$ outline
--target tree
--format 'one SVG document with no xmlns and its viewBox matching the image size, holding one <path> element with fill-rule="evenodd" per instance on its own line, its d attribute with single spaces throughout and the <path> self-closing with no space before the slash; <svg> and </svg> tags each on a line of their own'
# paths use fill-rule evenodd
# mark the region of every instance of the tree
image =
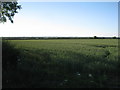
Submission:
<svg viewBox="0 0 120 90">
<path fill-rule="evenodd" d="M 94 39 L 97 39 L 97 36 L 94 36 Z"/>
<path fill-rule="evenodd" d="M 12 24 L 13 22 L 13 18 L 16 12 L 17 13 L 19 12 L 16 10 L 20 9 L 19 10 L 21 9 L 21 5 L 18 5 L 18 2 L 15 0 L 8 0 L 11 2 L 3 2 L 0 0 L 0 22 L 4 22 L 2 23 L 7 22 L 7 17 L 11 22 Z"/>
<path fill-rule="evenodd" d="M 114 36 L 113 39 L 116 39 L 116 36 Z"/>
</svg>

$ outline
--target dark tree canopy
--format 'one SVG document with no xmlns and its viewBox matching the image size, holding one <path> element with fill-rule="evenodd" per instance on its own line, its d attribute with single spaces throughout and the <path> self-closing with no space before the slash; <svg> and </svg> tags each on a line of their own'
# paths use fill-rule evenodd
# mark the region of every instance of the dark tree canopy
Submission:
<svg viewBox="0 0 120 90">
<path fill-rule="evenodd" d="M 94 36 L 94 39 L 97 39 L 97 36 Z"/>
<path fill-rule="evenodd" d="M 3 2 L 0 0 L 0 22 L 4 22 L 2 23 L 7 22 L 7 17 L 11 22 L 12 24 L 13 22 L 13 18 L 16 12 L 17 14 L 18 12 L 19 11 L 16 11 L 21 9 L 21 5 L 20 4 L 19 6 L 17 1 L 15 2 L 16 1 L 7 2 Z"/>
</svg>

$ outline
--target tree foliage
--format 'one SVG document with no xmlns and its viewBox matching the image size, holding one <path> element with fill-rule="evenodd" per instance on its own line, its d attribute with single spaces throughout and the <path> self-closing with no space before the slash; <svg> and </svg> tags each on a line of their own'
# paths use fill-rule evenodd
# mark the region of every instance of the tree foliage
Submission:
<svg viewBox="0 0 120 90">
<path fill-rule="evenodd" d="M 99 37 L 95 36 L 94 35 L 94 39 L 97 39 Z"/>
<path fill-rule="evenodd" d="M 5 2 L 1 2 L 0 0 L 0 22 L 4 22 L 2 23 L 7 22 L 7 17 L 11 22 L 12 24 L 13 22 L 13 18 L 16 12 L 17 14 L 19 9 L 20 10 L 21 9 L 21 5 L 20 4 L 19 6 L 17 1 L 15 2 L 16 1 Z"/>
</svg>

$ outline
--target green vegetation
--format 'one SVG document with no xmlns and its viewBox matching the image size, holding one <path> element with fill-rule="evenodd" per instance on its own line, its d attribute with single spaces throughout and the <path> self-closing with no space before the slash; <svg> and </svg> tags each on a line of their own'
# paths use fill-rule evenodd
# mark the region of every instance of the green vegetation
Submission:
<svg viewBox="0 0 120 90">
<path fill-rule="evenodd" d="M 7 41 L 4 41 L 3 39 L 2 44 L 2 80 L 3 82 L 2 83 L 3 87 L 7 87 L 5 86 L 10 87 L 10 85 L 14 83 L 15 83 L 13 77 L 14 79 L 14 74 L 17 69 L 17 64 L 18 60 L 17 60 L 19 56 L 20 53 L 18 49 L 15 48 L 15 46 Z M 9 84 L 10 82 L 11 84 Z M 8 82 L 9 80 L 9 83 Z"/>
<path fill-rule="evenodd" d="M 12 24 L 13 22 L 13 17 L 14 17 L 17 12 L 18 14 L 18 11 L 16 10 L 21 9 L 21 5 L 18 5 L 18 4 L 17 0 L 13 0 L 15 1 L 11 0 L 12 1 L 9 0 L 10 1 L 8 2 L 0 1 L 0 22 L 4 22 L 2 23 L 7 22 L 7 17 L 11 22 Z"/>
<path fill-rule="evenodd" d="M 78 88 L 90 88 L 95 87 L 93 88 L 106 87 L 112 88 L 116 87 L 116 88 L 120 86 L 120 79 L 119 81 L 120 73 L 119 67 L 120 65 L 120 61 L 118 61 L 118 39 L 58 39 L 49 39 L 47 40 L 9 40 L 10 42 L 11 43 L 16 45 L 15 49 L 19 49 L 20 53 L 17 64 L 17 69 L 12 73 L 5 75 L 6 76 L 13 78 L 13 82 L 6 80 L 7 84 L 4 84 L 3 87 L 10 87 L 17 88 L 15 87 L 34 88 L 48 87 L 51 88 L 73 88 L 71 87 Z"/>
</svg>

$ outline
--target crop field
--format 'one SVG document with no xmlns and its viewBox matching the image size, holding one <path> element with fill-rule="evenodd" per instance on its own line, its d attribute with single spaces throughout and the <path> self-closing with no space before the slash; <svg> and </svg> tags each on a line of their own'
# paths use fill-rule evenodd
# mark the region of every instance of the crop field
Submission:
<svg viewBox="0 0 120 90">
<path fill-rule="evenodd" d="M 13 81 L 16 81 L 10 86 L 12 87 L 41 88 L 41 87 L 56 88 L 98 88 L 103 87 L 112 88 L 116 88 L 120 87 L 120 79 L 119 81 L 120 76 L 120 72 L 118 68 L 119 68 L 120 62 L 118 59 L 118 39 L 45 39 L 47 40 L 42 39 L 40 40 L 9 40 L 10 43 L 15 45 L 15 48 L 19 49 L 21 53 L 19 57 L 18 58 L 18 68 L 16 72 L 13 74 L 15 75 Z M 12 77 L 12 72 L 11 75 Z"/>
</svg>

